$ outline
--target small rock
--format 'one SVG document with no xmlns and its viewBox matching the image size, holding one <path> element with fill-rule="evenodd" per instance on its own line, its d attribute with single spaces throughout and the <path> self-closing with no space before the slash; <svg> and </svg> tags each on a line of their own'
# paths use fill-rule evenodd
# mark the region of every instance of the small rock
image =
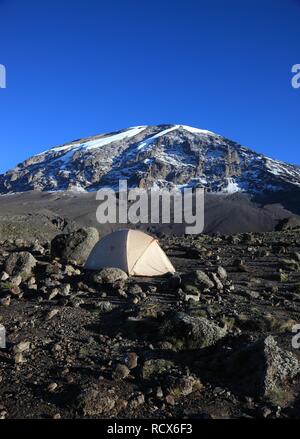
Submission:
<svg viewBox="0 0 300 439">
<path fill-rule="evenodd" d="M 32 286 L 36 285 L 36 279 L 35 277 L 31 277 L 28 281 L 27 283 L 28 287 L 32 287 Z"/>
<path fill-rule="evenodd" d="M 186 302 L 193 301 L 191 302 L 196 302 L 196 303 L 200 301 L 200 294 L 196 296 L 197 295 L 193 295 L 185 294 L 184 297 L 184 301 Z"/>
<path fill-rule="evenodd" d="M 43 246 L 39 244 L 40 243 L 36 240 L 33 245 L 31 249 L 32 252 L 35 253 L 40 254 L 38 255 L 43 255 L 45 254 L 45 250 Z"/>
<path fill-rule="evenodd" d="M 51 292 L 48 297 L 48 300 L 52 300 L 53 299 L 57 296 L 58 296 L 59 292 L 59 289 L 58 288 L 54 288 Z"/>
<path fill-rule="evenodd" d="M 58 388 L 58 384 L 54 382 L 50 384 L 49 384 L 48 388 L 47 388 L 50 393 L 54 393 L 57 388 Z"/>
<path fill-rule="evenodd" d="M 130 372 L 129 368 L 126 365 L 120 364 L 119 363 L 113 373 L 113 379 L 117 380 L 122 380 L 128 377 L 130 373 Z"/>
<path fill-rule="evenodd" d="M 254 291 L 251 291 L 251 290 L 249 291 L 245 291 L 245 295 L 250 298 L 253 299 L 257 299 L 261 296 L 260 295 L 258 292 Z"/>
<path fill-rule="evenodd" d="M 228 275 L 227 274 L 226 270 L 221 266 L 218 266 L 217 270 L 218 276 L 219 274 L 220 279 L 224 281 L 227 280 Z"/>
<path fill-rule="evenodd" d="M 5 281 L 9 279 L 9 277 L 10 277 L 8 273 L 4 272 L 2 272 L 1 279 L 1 281 Z"/>
<path fill-rule="evenodd" d="M 130 409 L 135 409 L 144 404 L 145 402 L 145 396 L 142 394 L 140 394 L 134 397 L 130 400 L 128 405 Z"/>
<path fill-rule="evenodd" d="M 160 399 L 162 399 L 164 396 L 162 388 L 159 386 L 159 388 L 158 386 L 156 390 L 156 394 L 155 396 Z"/>
<path fill-rule="evenodd" d="M 138 364 L 138 357 L 136 353 L 132 352 L 128 353 L 125 360 L 127 365 L 130 370 L 136 368 Z"/>
<path fill-rule="evenodd" d="M 59 310 L 58 309 L 54 309 L 52 310 L 47 314 L 46 319 L 46 320 L 50 320 L 56 316 L 59 312 Z"/>
<path fill-rule="evenodd" d="M 19 275 L 11 277 L 10 281 L 12 285 L 12 286 L 16 286 L 17 288 L 20 284 L 21 286 L 22 281 L 22 277 Z"/>
<path fill-rule="evenodd" d="M 272 414 L 272 410 L 269 408 L 268 407 L 264 407 L 262 410 L 261 415 L 262 413 L 263 418 L 266 418 Z"/>
<path fill-rule="evenodd" d="M 26 362 L 22 353 L 18 353 L 14 356 L 14 360 L 16 364 L 21 364 Z"/>
<path fill-rule="evenodd" d="M 8 413 L 6 411 L 2 410 L 0 412 L 0 420 L 2 420 L 6 419 L 6 417 Z"/>
<path fill-rule="evenodd" d="M 10 290 L 10 293 L 15 296 L 20 296 L 22 294 L 21 289 L 17 286 L 12 286 Z"/>
<path fill-rule="evenodd" d="M 218 277 L 216 273 L 212 273 L 211 275 L 213 279 L 214 283 L 215 283 L 218 290 L 223 290 L 224 287 L 222 283 Z"/>
<path fill-rule="evenodd" d="M 165 398 L 165 400 L 168 405 L 175 406 L 176 403 L 174 397 L 171 395 L 167 395 Z"/>
<path fill-rule="evenodd" d="M 9 296 L 7 296 L 3 298 L 0 301 L 1 305 L 4 306 L 9 306 L 11 303 L 11 297 Z"/>
<path fill-rule="evenodd" d="M 101 301 L 103 302 L 98 302 L 96 305 L 97 309 L 102 313 L 104 313 L 111 312 L 113 309 L 113 305 L 108 301 Z"/>
<path fill-rule="evenodd" d="M 142 288 L 138 285 L 137 284 L 132 286 L 131 286 L 128 291 L 129 294 L 132 295 L 139 295 L 143 293 L 143 292 Z"/>
<path fill-rule="evenodd" d="M 167 388 L 167 393 L 175 398 L 183 396 L 187 396 L 194 392 L 198 390 L 203 390 L 203 384 L 197 379 L 191 376 L 180 377 L 176 377 L 170 376 L 165 384 L 166 390 Z"/>
<path fill-rule="evenodd" d="M 295 261 L 296 259 L 299 263 L 300 261 L 300 253 L 299 252 L 295 252 L 294 255 Z"/>
<path fill-rule="evenodd" d="M 23 341 L 14 346 L 13 351 L 15 354 L 20 353 L 28 352 L 30 349 L 31 343 L 26 341 Z"/>
<path fill-rule="evenodd" d="M 66 284 L 64 285 L 63 285 L 60 291 L 60 294 L 65 297 L 69 296 L 71 291 L 71 286 L 70 284 Z"/>
<path fill-rule="evenodd" d="M 55 420 L 60 420 L 61 419 L 61 415 L 58 413 L 54 415 L 53 418 Z"/>
</svg>

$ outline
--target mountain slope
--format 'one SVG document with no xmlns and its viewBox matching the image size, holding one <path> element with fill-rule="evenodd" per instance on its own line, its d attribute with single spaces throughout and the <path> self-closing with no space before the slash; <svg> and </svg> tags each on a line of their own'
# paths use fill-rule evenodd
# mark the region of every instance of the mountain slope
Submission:
<svg viewBox="0 0 300 439">
<path fill-rule="evenodd" d="M 94 191 L 104 186 L 117 187 L 120 179 L 127 179 L 130 187 L 173 187 L 202 186 L 209 192 L 233 193 L 238 192 L 246 192 L 252 194 L 276 193 L 300 189 L 300 167 L 277 161 L 255 152 L 217 134 L 208 131 L 182 125 L 161 125 L 159 126 L 139 126 L 117 132 L 80 140 L 61 146 L 53 148 L 27 160 L 0 177 L 0 194 L 6 194 L 33 190 L 46 191 L 62 191 L 66 190 L 87 191 Z"/>
</svg>

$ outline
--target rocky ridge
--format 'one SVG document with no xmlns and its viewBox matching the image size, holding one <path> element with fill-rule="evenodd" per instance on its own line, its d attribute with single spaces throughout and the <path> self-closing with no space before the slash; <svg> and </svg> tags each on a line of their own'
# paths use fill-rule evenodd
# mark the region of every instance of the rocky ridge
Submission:
<svg viewBox="0 0 300 439">
<path fill-rule="evenodd" d="M 300 168 L 266 157 L 215 133 L 183 125 L 159 125 L 134 127 L 116 132 L 79 140 L 62 146 L 56 147 L 28 159 L 0 177 L 0 194 L 6 194 L 33 190 L 44 191 L 94 191 L 104 186 L 117 187 L 120 179 L 126 179 L 130 187 L 150 187 L 163 188 L 204 187 L 206 191 L 225 193 L 246 192 L 250 194 L 289 191 L 300 188 Z"/>
</svg>

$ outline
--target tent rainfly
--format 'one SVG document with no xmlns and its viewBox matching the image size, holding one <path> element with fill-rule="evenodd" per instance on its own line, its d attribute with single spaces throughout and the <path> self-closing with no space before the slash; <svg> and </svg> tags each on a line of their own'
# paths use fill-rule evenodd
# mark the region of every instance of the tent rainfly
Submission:
<svg viewBox="0 0 300 439">
<path fill-rule="evenodd" d="M 169 273 L 175 273 L 175 269 L 155 238 L 152 237 L 140 231 L 127 229 L 117 231 L 103 237 L 96 245 L 93 249 L 84 267 L 90 270 L 97 270 L 108 267 L 120 268 L 128 274 L 132 276 L 142 276 L 149 277 L 160 276 Z"/>
</svg>

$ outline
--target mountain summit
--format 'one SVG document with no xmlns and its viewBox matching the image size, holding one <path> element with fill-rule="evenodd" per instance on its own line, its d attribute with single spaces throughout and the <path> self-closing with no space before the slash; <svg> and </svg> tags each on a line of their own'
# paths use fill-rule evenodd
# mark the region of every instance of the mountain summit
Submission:
<svg viewBox="0 0 300 439">
<path fill-rule="evenodd" d="M 300 188 L 300 167 L 268 158 L 222 136 L 209 131 L 182 125 L 159 125 L 157 126 L 139 126 L 75 141 L 49 150 L 28 159 L 0 177 L 0 193 L 5 194 L 35 190 L 42 191 L 60 191 L 71 190 L 91 192 L 105 186 L 117 187 L 120 179 L 127 179 L 129 187 L 203 187 L 209 192 L 227 193 L 244 192 L 252 194 L 288 191 Z"/>
</svg>

